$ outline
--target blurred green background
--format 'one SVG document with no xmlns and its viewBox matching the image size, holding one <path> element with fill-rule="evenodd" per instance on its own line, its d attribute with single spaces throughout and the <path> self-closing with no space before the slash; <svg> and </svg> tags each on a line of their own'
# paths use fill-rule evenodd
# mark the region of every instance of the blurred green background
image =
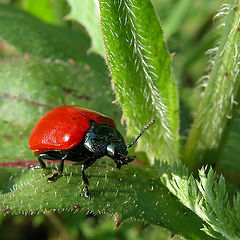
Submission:
<svg viewBox="0 0 240 240">
<path fill-rule="evenodd" d="M 200 0 L 196 1 L 192 0 L 151 0 L 157 14 L 160 20 L 165 34 L 166 42 L 170 53 L 174 54 L 173 63 L 173 68 L 180 90 L 186 93 L 181 95 L 180 103 L 184 103 L 184 96 L 187 96 L 193 86 L 195 86 L 198 80 L 207 70 L 208 57 L 205 53 L 208 49 L 212 48 L 215 44 L 217 36 L 213 18 L 219 7 L 219 1 L 211 0 Z M 46 213 L 46 215 L 28 216 L 0 216 L 0 240 L 11 239 L 68 239 L 148 239 L 150 240 L 181 239 L 160 228 L 130 221 L 124 223 L 114 230 L 115 222 L 111 217 L 103 216 L 95 216 L 91 213 L 86 213 L 76 214 L 70 213 L 60 214 Z M 70 7 L 65 0 L 0 0 L 1 4 L 9 4 L 15 7 L 20 8 L 48 23 L 59 26 L 65 27 L 75 31 L 86 32 L 85 28 L 75 22 L 65 20 L 70 10 Z M 0 61 L 6 58 L 22 55 L 17 50 L 0 39 Z M 182 122 L 187 123 L 191 122 L 191 117 L 187 112 L 193 106 L 184 104 L 181 114 Z M 187 126 L 182 126 L 181 129 L 185 129 L 182 133 L 183 136 L 187 134 Z M 192 97 L 197 99 L 197 93 Z"/>
</svg>

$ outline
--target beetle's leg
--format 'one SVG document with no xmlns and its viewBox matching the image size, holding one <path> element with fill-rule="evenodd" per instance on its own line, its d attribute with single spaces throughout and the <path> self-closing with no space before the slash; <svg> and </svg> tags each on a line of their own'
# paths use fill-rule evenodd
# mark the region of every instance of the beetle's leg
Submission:
<svg viewBox="0 0 240 240">
<path fill-rule="evenodd" d="M 119 161 L 115 160 L 116 166 L 116 168 L 120 169 L 122 165 Z"/>
<path fill-rule="evenodd" d="M 91 198 L 90 195 L 88 188 L 89 186 L 89 182 L 87 176 L 85 174 L 85 169 L 87 168 L 85 163 L 83 164 L 82 165 L 81 170 L 83 182 L 84 182 L 85 186 L 83 190 L 85 191 L 85 196 L 89 198 Z"/>
<path fill-rule="evenodd" d="M 58 172 L 52 175 L 52 177 L 49 177 L 47 180 L 47 182 L 52 182 L 56 181 L 57 178 L 62 174 L 64 166 L 64 160 L 66 159 L 67 155 L 64 155 L 62 158 L 60 163 Z"/>
<path fill-rule="evenodd" d="M 85 185 L 88 186 L 89 186 L 89 182 L 87 176 L 85 174 L 85 169 L 87 168 L 85 164 L 82 164 L 81 171 L 83 180 Z"/>
<path fill-rule="evenodd" d="M 94 163 L 96 159 L 92 160 L 86 160 L 82 165 L 81 169 L 82 177 L 85 187 L 83 190 L 85 191 L 85 196 L 89 198 L 90 200 L 91 198 L 88 188 L 89 188 L 89 182 L 87 176 L 85 174 L 85 170 L 89 167 Z"/>
<path fill-rule="evenodd" d="M 40 156 L 38 156 L 38 160 L 41 166 L 41 168 L 46 168 L 46 164 L 45 163 Z"/>
<path fill-rule="evenodd" d="M 30 170 L 31 169 L 35 170 L 34 169 L 46 168 L 46 165 L 42 159 L 40 155 L 38 155 L 38 160 L 40 164 L 40 166 L 38 165 L 34 166 L 30 166 Z"/>
</svg>

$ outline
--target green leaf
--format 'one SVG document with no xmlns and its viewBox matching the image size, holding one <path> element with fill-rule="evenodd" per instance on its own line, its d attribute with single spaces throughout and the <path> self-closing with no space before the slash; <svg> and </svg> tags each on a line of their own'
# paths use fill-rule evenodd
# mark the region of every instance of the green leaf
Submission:
<svg viewBox="0 0 240 240">
<path fill-rule="evenodd" d="M 95 164 L 87 170 L 90 181 L 90 191 L 92 195 L 92 200 L 87 199 L 84 195 L 81 174 L 81 167 L 76 164 L 67 164 L 63 176 L 53 183 L 46 183 L 46 180 L 52 169 L 41 169 L 30 170 L 26 168 L 12 168 L 8 167 L 0 168 L 1 177 L 0 188 L 2 193 L 0 197 L 1 202 L 0 209 L 2 212 L 19 214 L 20 213 L 32 213 L 50 211 L 63 211 L 61 210 L 76 212 L 84 210 L 92 211 L 95 213 L 105 213 L 112 216 L 122 222 L 130 218 L 166 227 L 171 230 L 173 234 L 180 234 L 184 236 L 188 239 L 211 239 L 199 229 L 204 227 L 198 217 L 179 203 L 173 195 L 169 193 L 165 186 L 161 184 L 158 177 L 154 176 L 154 172 L 151 168 L 142 166 L 130 165 L 123 167 L 120 171 L 110 164 Z M 6 180 L 10 180 L 5 184 Z M 184 223 L 181 219 L 184 218 Z"/>
<path fill-rule="evenodd" d="M 33 0 L 23 0 L 21 4 L 22 8 L 23 8 L 28 12 L 44 21 L 52 24 L 56 23 L 57 24 L 63 24 L 63 17 L 67 12 L 66 6 L 67 4 L 65 0 L 60 0 L 56 1 L 46 0 L 37 1 Z"/>
<path fill-rule="evenodd" d="M 100 25 L 100 18 L 99 7 L 97 1 L 91 0 L 67 0 L 69 4 L 71 7 L 71 11 L 69 15 L 68 14 L 67 19 L 74 20 L 80 23 L 85 27 L 91 38 L 92 42 L 91 46 L 90 51 L 96 52 L 104 57 L 105 53 L 102 35 Z"/>
<path fill-rule="evenodd" d="M 120 109 L 112 104 L 113 96 L 111 89 L 109 78 L 92 69 L 90 72 L 88 67 L 77 64 L 72 64 L 61 61 L 55 61 L 36 59 L 35 58 L 25 59 L 21 58 L 0 63 L 0 82 L 1 86 L 0 91 L 0 120 L 1 124 L 0 133 L 0 161 L 18 161 L 23 159 L 28 160 L 33 159 L 33 155 L 28 148 L 28 139 L 31 131 L 36 122 L 48 111 L 55 107 L 62 105 L 77 105 L 89 108 L 98 111 L 115 119 L 117 124 L 121 125 L 119 120 L 121 116 Z"/>
<path fill-rule="evenodd" d="M 240 152 L 239 146 L 240 132 L 240 123 L 239 119 L 236 119 L 233 124 L 232 127 L 229 137 L 228 141 L 221 156 L 220 165 L 230 170 L 231 171 L 235 171 L 240 172 L 240 158 L 239 160 Z"/>
<path fill-rule="evenodd" d="M 239 115 L 233 122 L 229 135 L 228 139 L 220 157 L 219 165 L 218 166 L 221 170 L 226 178 L 238 186 L 238 178 L 240 171 L 240 158 L 239 160 L 240 152 L 239 146 L 240 132 L 240 122 Z"/>
<path fill-rule="evenodd" d="M 218 239 L 226 240 L 239 239 L 240 235 L 240 229 L 239 225 L 240 217 L 239 212 L 240 201 L 239 192 L 233 201 L 234 203 L 232 207 L 229 200 L 224 178 L 221 175 L 219 179 L 211 168 L 208 172 L 207 168 L 199 171 L 199 181 L 195 180 L 193 176 L 189 176 L 188 169 L 183 165 L 178 165 L 174 164 L 171 166 L 165 163 L 156 162 L 155 167 L 157 173 L 161 178 L 162 181 L 174 195 L 179 198 L 180 202 L 197 214 L 202 220 L 206 222 L 204 229 L 205 232 Z"/>
<path fill-rule="evenodd" d="M 131 136 L 135 135 L 151 120 L 155 118 L 156 122 L 142 138 L 138 147 L 139 150 L 144 150 L 153 161 L 154 157 L 169 161 L 178 160 L 178 144 L 179 132 L 178 99 L 176 85 L 171 73 L 171 58 L 167 50 L 165 45 L 161 28 L 152 6 L 149 0 L 137 0 L 133 1 L 129 0 L 118 1 L 110 0 L 100 1 L 101 19 L 105 45 L 107 52 L 107 59 L 113 80 L 113 84 L 117 97 L 117 101 L 123 108 L 123 119 L 126 120 L 129 127 Z"/>
<path fill-rule="evenodd" d="M 228 5 L 224 5 L 222 10 L 218 13 L 216 17 L 225 16 L 220 22 L 223 28 L 221 34 L 218 47 L 211 50 L 215 55 L 212 61 L 212 69 L 209 75 L 204 77 L 207 80 L 201 84 L 206 87 L 204 91 L 198 108 L 195 114 L 194 122 L 188 139 L 185 148 L 184 155 L 184 159 L 187 165 L 190 166 L 191 170 L 196 170 L 197 168 L 205 163 L 209 163 L 216 162 L 228 136 L 232 120 L 234 117 L 235 113 L 239 107 L 235 105 L 239 100 L 238 98 L 240 81 L 239 72 L 240 53 L 239 52 L 240 36 L 239 32 L 240 16 L 240 3 L 238 0 L 234 0 Z"/>
<path fill-rule="evenodd" d="M 95 54 L 88 54 L 87 51 L 90 46 L 90 41 L 86 34 L 74 32 L 68 29 L 47 24 L 32 16 L 20 10 L 4 5 L 0 5 L 0 37 L 18 49 L 23 53 L 27 53 L 33 56 L 44 58 L 67 60 L 72 59 L 78 62 L 86 63 L 102 72 L 106 67 L 103 59 Z"/>
<path fill-rule="evenodd" d="M 22 4 L 24 9 L 28 12 L 37 17 L 41 19 L 46 22 L 50 23 L 54 23 L 55 22 L 53 9 L 52 8 L 52 2 L 49 0 L 33 1 L 35 0 L 25 0 L 23 4 Z"/>
</svg>

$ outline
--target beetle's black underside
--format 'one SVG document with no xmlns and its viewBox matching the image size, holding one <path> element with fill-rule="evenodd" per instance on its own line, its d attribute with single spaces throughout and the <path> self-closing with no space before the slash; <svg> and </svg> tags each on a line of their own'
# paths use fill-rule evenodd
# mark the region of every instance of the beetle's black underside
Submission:
<svg viewBox="0 0 240 240">
<path fill-rule="evenodd" d="M 65 160 L 69 160 L 75 162 L 84 162 L 87 158 L 95 156 L 94 155 L 94 154 L 84 147 L 82 143 L 80 143 L 75 147 L 71 149 L 65 150 L 52 150 L 48 151 L 38 154 L 38 157 L 42 158 L 40 159 L 57 160 L 61 160 L 63 157 Z"/>
</svg>

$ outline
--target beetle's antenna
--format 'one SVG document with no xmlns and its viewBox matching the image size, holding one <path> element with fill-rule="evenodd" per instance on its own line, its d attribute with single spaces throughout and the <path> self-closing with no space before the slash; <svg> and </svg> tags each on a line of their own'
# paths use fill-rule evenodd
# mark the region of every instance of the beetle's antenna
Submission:
<svg viewBox="0 0 240 240">
<path fill-rule="evenodd" d="M 154 124 L 155 120 L 151 120 L 142 130 L 139 135 L 135 138 L 133 142 L 127 145 L 126 148 L 130 148 L 131 146 L 135 144 L 135 142 L 139 141 L 138 140 L 147 129 Z"/>
</svg>

